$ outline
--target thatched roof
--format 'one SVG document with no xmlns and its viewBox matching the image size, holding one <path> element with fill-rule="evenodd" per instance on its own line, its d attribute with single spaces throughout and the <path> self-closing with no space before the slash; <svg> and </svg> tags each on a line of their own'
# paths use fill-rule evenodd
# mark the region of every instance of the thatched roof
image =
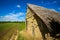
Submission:
<svg viewBox="0 0 60 40">
<path fill-rule="evenodd" d="M 28 9 L 29 7 L 32 11 L 33 10 L 34 13 L 41 18 L 46 25 L 47 25 L 48 29 L 52 30 L 54 30 L 50 28 L 50 22 L 53 20 L 59 23 L 60 25 L 60 13 L 52 11 L 46 8 L 39 6 L 34 5 L 32 4 L 28 4 Z"/>
</svg>

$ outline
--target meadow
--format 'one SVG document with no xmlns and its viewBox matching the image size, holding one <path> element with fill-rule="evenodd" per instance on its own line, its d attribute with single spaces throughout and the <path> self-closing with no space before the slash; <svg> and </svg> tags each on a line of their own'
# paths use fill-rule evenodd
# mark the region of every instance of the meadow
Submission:
<svg viewBox="0 0 60 40">
<path fill-rule="evenodd" d="M 7 40 L 8 39 L 8 35 L 9 36 L 13 33 L 14 33 L 17 28 L 20 32 L 21 31 L 25 29 L 25 22 L 0 22 L 0 40 Z M 20 35 L 19 33 L 18 38 L 17 40 L 23 40 L 23 37 L 21 36 Z"/>
</svg>

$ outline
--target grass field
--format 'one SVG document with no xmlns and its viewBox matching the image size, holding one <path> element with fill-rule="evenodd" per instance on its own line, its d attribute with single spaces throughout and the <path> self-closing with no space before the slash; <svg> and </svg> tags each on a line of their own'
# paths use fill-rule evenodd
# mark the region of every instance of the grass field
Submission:
<svg viewBox="0 0 60 40">
<path fill-rule="evenodd" d="M 22 31 L 25 27 L 25 22 L 3 22 L 5 23 L 0 23 L 0 36 L 1 38 L 1 34 L 2 36 L 4 32 L 4 35 L 6 31 L 11 29 L 12 31 L 12 28 L 17 27 L 19 31 Z M 20 33 L 17 40 L 22 40 L 19 38 L 23 38 L 20 36 Z M 8 31 L 7 33 L 9 33 Z M 10 33 L 11 33 L 11 32 L 10 31 Z M 0 39 L 0 40 L 1 40 L 2 39 Z"/>
</svg>

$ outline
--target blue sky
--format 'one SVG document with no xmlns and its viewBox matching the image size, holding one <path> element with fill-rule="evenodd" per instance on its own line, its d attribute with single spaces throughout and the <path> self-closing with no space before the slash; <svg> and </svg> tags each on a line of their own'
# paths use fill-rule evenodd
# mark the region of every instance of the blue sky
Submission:
<svg viewBox="0 0 60 40">
<path fill-rule="evenodd" d="M 0 21 L 25 21 L 26 13 L 27 9 L 26 11 L 27 7 L 27 3 L 34 4 L 40 6 L 42 6 L 51 10 L 58 12 L 60 12 L 60 0 L 0 0 Z"/>
</svg>

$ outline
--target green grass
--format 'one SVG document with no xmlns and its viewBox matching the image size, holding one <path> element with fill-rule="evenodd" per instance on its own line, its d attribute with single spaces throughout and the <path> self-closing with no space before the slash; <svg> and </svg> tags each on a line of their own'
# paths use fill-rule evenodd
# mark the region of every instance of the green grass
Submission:
<svg viewBox="0 0 60 40">
<path fill-rule="evenodd" d="M 25 23 L 23 22 L 18 25 L 19 27 L 19 31 L 21 31 L 25 29 Z M 19 33 L 17 40 L 25 40 L 25 38 Z"/>
<path fill-rule="evenodd" d="M 0 31 L 6 30 L 10 28 L 15 24 L 11 23 L 0 23 Z"/>
<path fill-rule="evenodd" d="M 21 23 L 17 22 L 15 23 L 0 23 L 0 31 L 1 31 L 11 28 L 11 27 L 16 25 L 16 28 L 17 26 L 20 31 L 24 29 L 25 27 L 25 23 L 23 22 L 19 22 Z"/>
<path fill-rule="evenodd" d="M 0 33 L 2 32 L 6 32 L 4 31 L 12 28 L 15 27 L 17 27 L 19 31 L 23 31 L 21 30 L 25 29 L 25 22 L 3 22 L 5 23 L 0 23 Z M 22 38 L 21 40 L 23 40 L 23 38 L 23 37 L 19 35 L 18 38 L 18 40 L 20 40 L 20 38 Z"/>
<path fill-rule="evenodd" d="M 20 33 L 17 40 L 25 40 L 25 39 Z"/>
<path fill-rule="evenodd" d="M 21 23 L 19 23 L 18 26 L 20 31 L 24 29 L 25 27 L 25 23 L 23 22 Z"/>
</svg>

